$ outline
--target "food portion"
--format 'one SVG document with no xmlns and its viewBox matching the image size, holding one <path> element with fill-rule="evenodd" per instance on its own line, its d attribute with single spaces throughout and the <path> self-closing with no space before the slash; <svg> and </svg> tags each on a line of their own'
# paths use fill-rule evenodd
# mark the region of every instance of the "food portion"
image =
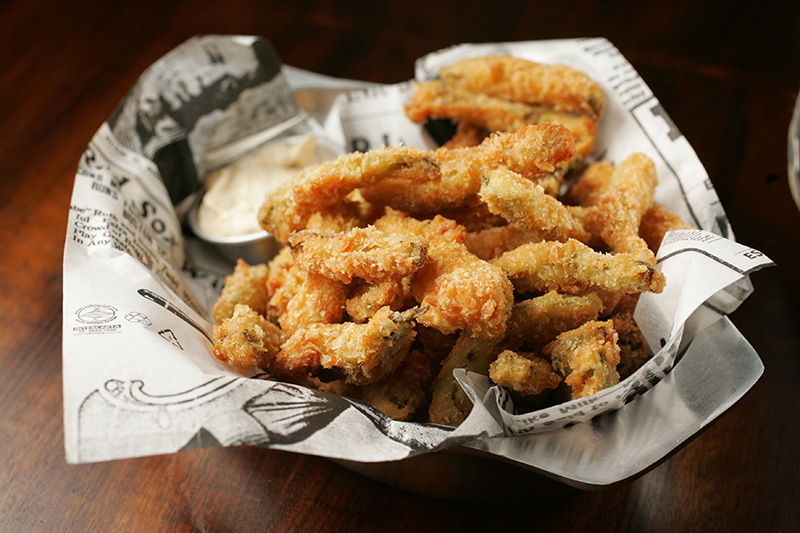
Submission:
<svg viewBox="0 0 800 533">
<path fill-rule="evenodd" d="M 258 214 L 259 225 L 286 246 L 266 265 L 237 264 L 214 308 L 215 357 L 236 369 L 262 368 L 276 378 L 357 398 L 395 419 L 459 425 L 473 406 L 452 373 L 459 368 L 483 374 L 508 390 L 519 413 L 591 395 L 626 378 L 652 356 L 632 316 L 640 293 L 662 291 L 667 281 L 656 268 L 655 252 L 665 231 L 687 227 L 683 220 L 653 201 L 657 178 L 654 163 L 639 152 L 618 163 L 588 160 L 606 103 L 601 89 L 586 75 L 568 67 L 538 64 L 508 56 L 467 59 L 441 71 L 441 80 L 419 84 L 406 112 L 413 121 L 447 118 L 456 124 L 454 137 L 436 150 L 394 146 L 348 155 L 307 168 L 266 196 Z"/>
</svg>

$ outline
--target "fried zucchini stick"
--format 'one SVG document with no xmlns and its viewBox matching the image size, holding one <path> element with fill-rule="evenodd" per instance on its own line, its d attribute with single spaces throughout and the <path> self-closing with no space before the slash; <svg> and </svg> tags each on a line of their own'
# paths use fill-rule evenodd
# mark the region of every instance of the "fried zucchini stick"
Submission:
<svg viewBox="0 0 800 533">
<path fill-rule="evenodd" d="M 430 152 L 412 147 L 388 148 L 363 153 L 355 152 L 341 156 L 334 160 L 308 167 L 267 197 L 258 214 L 259 222 L 264 229 L 272 233 L 278 242 L 285 242 L 293 231 L 305 229 L 312 215 L 331 208 L 343 200 L 351 192 L 360 187 L 365 187 L 391 177 L 410 182 L 423 182 L 431 180 L 439 176 L 438 166 L 430 159 Z"/>
<path fill-rule="evenodd" d="M 496 360 L 491 363 L 489 370 L 489 377 L 497 384 L 508 388 L 524 396 L 535 396 L 549 389 L 553 389 L 559 386 L 562 381 L 562 377 L 554 371 L 549 361 L 532 353 L 519 353 L 509 350 L 505 350 L 498 355 Z"/>
<path fill-rule="evenodd" d="M 492 213 L 498 214 L 511 223 L 519 224 L 536 231 L 541 231 L 545 239 L 563 241 L 575 239 L 585 243 L 591 238 L 577 219 L 573 217 L 564 205 L 554 197 L 546 194 L 540 185 L 527 181 L 523 177 L 507 169 L 501 168 L 488 171 L 483 177 L 479 196 L 487 205 Z"/>
<path fill-rule="evenodd" d="M 564 382 L 569 387 L 570 399 L 586 397 L 619 383 L 619 377 L 616 368 L 620 360 L 620 351 L 617 342 L 618 336 L 613 326 L 613 321 L 590 321 L 575 329 L 560 334 L 557 339 L 543 348 L 543 354 L 550 358 L 553 368 L 564 377 Z"/>
<path fill-rule="evenodd" d="M 495 359 L 499 346 L 494 342 L 477 336 L 468 331 L 464 331 L 460 335 L 453 349 L 445 359 L 432 387 L 432 397 L 429 409 L 429 418 L 431 422 L 442 424 L 457 425 L 463 421 L 472 409 L 472 404 L 453 375 L 453 370 L 457 368 L 465 368 L 466 370 L 487 375 L 491 362 Z"/>
<path fill-rule="evenodd" d="M 439 176 L 429 181 L 415 182 L 398 178 L 386 179 L 360 190 L 367 201 L 380 205 L 386 205 L 409 212 L 435 212 L 460 206 L 479 192 L 481 185 L 481 177 L 486 171 L 497 168 L 506 167 L 533 181 L 540 181 L 548 190 L 557 191 L 559 178 L 554 174 L 559 166 L 572 160 L 575 156 L 575 145 L 568 130 L 560 124 L 550 123 L 539 125 L 528 125 L 513 133 L 495 133 L 488 137 L 478 146 L 454 149 L 440 148 L 430 154 L 442 172 Z"/>
<path fill-rule="evenodd" d="M 532 350 L 538 350 L 556 338 L 561 332 L 573 329 L 585 322 L 596 319 L 603 309 L 603 302 L 597 294 L 571 295 L 550 291 L 544 295 L 520 301 L 514 304 L 511 316 L 508 321 L 504 344 L 513 349 L 526 348 Z"/>
<path fill-rule="evenodd" d="M 631 254 L 606 254 L 598 252 L 576 240 L 571 239 L 564 243 L 549 241 L 524 244 L 491 261 L 493 265 L 499 266 L 509 277 L 517 290 L 521 292 L 537 292 L 542 293 L 554 290 L 564 293 L 581 294 L 591 290 L 633 293 L 648 291 L 661 292 L 664 286 L 664 276 L 647 262 Z"/>
<path fill-rule="evenodd" d="M 398 280 L 420 269 L 426 261 L 428 250 L 426 239 L 420 235 L 392 233 L 386 233 L 373 226 L 365 228 L 355 228 L 347 232 L 320 232 L 313 230 L 306 230 L 295 232 L 289 237 L 288 242 L 298 266 L 311 273 L 317 273 L 349 284 L 354 278 L 360 278 L 370 282 L 377 282 L 393 279 Z"/>
<path fill-rule="evenodd" d="M 412 416 L 429 398 L 429 389 L 434 377 L 435 370 L 432 359 L 420 351 L 412 349 L 401 365 L 395 372 L 379 382 L 361 387 L 354 392 L 354 396 L 379 410 L 394 420 L 405 420 Z"/>
<path fill-rule="evenodd" d="M 212 307 L 212 315 L 214 322 L 218 324 L 233 315 L 235 306 L 239 304 L 247 305 L 260 314 L 265 314 L 269 297 L 267 291 L 266 283 L 269 272 L 268 266 L 264 264 L 250 265 L 240 258 L 236 263 L 232 273 L 225 278 L 224 285 L 220 296 Z"/>
<path fill-rule="evenodd" d="M 655 266 L 655 257 L 645 241 L 639 236 L 639 228 L 642 217 L 652 204 L 657 180 L 655 165 L 649 157 L 639 152 L 630 156 L 614 170 L 610 178 L 608 185 L 592 207 L 586 213 L 582 221 L 587 230 L 600 237 L 615 253 L 625 252 L 633 254 Z"/>
<path fill-rule="evenodd" d="M 347 288 L 343 282 L 314 273 L 307 273 L 304 280 L 287 304 L 284 312 L 277 321 L 287 338 L 297 331 L 316 323 L 331 324 L 341 322 L 344 316 Z"/>
<path fill-rule="evenodd" d="M 541 64 L 510 56 L 488 56 L 484 57 L 464 59 L 440 70 L 440 76 L 443 82 L 449 86 L 467 91 L 481 93 L 511 101 L 547 105 L 562 111 L 574 111 L 589 115 L 595 120 L 599 120 L 604 112 L 606 101 L 605 95 L 601 87 L 584 73 L 564 65 Z"/>
<path fill-rule="evenodd" d="M 511 132 L 516 131 L 528 124 L 561 123 L 570 131 L 576 146 L 577 154 L 581 157 L 587 157 L 593 151 L 597 135 L 598 123 L 588 116 L 555 111 L 550 108 L 505 100 L 479 93 L 465 91 L 449 87 L 437 79 L 416 84 L 411 102 L 406 106 L 406 114 L 413 122 L 420 123 L 429 118 L 447 118 L 476 126 L 482 130 Z"/>
<path fill-rule="evenodd" d="M 268 368 L 273 375 L 280 378 L 309 373 L 319 377 L 343 378 L 348 384 L 365 385 L 379 381 L 394 371 L 401 364 L 408 352 L 415 334 L 414 321 L 421 311 L 417 308 L 397 313 L 386 307 L 377 312 L 367 323 L 314 324 L 298 331 L 286 340 L 277 354 L 269 361 Z"/>
<path fill-rule="evenodd" d="M 231 317 L 223 320 L 221 324 L 215 326 L 213 331 L 215 342 L 213 353 L 218 360 L 240 371 L 256 367 L 264 367 L 276 355 L 283 340 L 283 334 L 278 326 L 270 322 L 245 304 L 237 304 Z"/>
</svg>

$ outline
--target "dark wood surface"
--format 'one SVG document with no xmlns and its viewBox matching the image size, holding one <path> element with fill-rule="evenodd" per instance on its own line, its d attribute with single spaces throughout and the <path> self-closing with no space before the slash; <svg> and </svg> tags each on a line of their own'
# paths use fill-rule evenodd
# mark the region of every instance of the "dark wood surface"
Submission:
<svg viewBox="0 0 800 533">
<path fill-rule="evenodd" d="M 800 519 L 800 417 L 797 410 L 800 375 L 800 280 L 800 216 L 787 186 L 786 135 L 794 100 L 800 85 L 800 3 L 759 2 L 745 8 L 719 2 L 344 2 L 167 1 L 155 3 L 133 2 L 5 0 L 0 3 L 0 351 L 0 531 L 298 531 L 531 529 L 544 530 L 793 530 Z M 763 358 L 766 373 L 746 397 L 703 434 L 655 470 L 625 486 L 602 492 L 575 492 L 547 501 L 535 499 L 521 507 L 458 503 L 417 495 L 366 478 L 320 458 L 252 448 L 202 449 L 174 455 L 78 466 L 65 464 L 63 448 L 61 381 L 62 256 L 70 196 L 77 163 L 90 138 L 147 66 L 189 37 L 201 33 L 254 34 L 269 38 L 285 63 L 329 75 L 381 82 L 398 82 L 411 78 L 416 57 L 456 43 L 600 36 L 609 38 L 639 71 L 705 164 L 739 240 L 769 255 L 779 265 L 754 275 L 755 292 L 731 318 Z"/>
</svg>

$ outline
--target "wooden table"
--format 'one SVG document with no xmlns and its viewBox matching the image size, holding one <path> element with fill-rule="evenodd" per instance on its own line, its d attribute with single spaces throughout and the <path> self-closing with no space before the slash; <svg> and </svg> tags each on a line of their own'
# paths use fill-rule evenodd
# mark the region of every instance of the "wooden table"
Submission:
<svg viewBox="0 0 800 533">
<path fill-rule="evenodd" d="M 800 520 L 800 417 L 796 408 L 800 372 L 800 277 L 800 216 L 787 186 L 786 133 L 800 81 L 800 5 L 784 2 L 780 9 L 723 7 L 718 2 L 545 2 L 363 2 L 222 2 L 46 2 L 8 0 L 0 4 L 0 314 L 0 531 L 272 530 L 295 531 L 534 529 L 543 530 L 791 530 Z M 378 82 L 399 82 L 412 77 L 415 57 L 457 43 L 600 36 L 610 38 L 642 75 L 705 164 L 739 240 L 769 255 L 779 266 L 754 275 L 755 293 L 733 314 L 733 321 L 761 355 L 767 370 L 741 402 L 675 456 L 638 480 L 607 492 L 575 492 L 554 501 L 532 501 L 522 510 L 496 505 L 465 504 L 420 496 L 373 481 L 320 458 L 250 448 L 200 449 L 173 455 L 77 466 L 65 464 L 63 448 L 61 384 L 62 256 L 70 198 L 77 163 L 90 138 L 147 66 L 189 37 L 204 33 L 263 35 L 271 41 L 285 63 L 324 74 Z"/>
</svg>

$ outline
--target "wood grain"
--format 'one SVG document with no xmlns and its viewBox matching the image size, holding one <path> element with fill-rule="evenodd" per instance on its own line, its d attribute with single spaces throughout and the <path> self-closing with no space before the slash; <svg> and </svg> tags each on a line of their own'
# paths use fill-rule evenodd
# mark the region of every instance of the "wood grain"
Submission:
<svg viewBox="0 0 800 533">
<path fill-rule="evenodd" d="M 800 282 L 797 274 L 800 246 L 800 216 L 787 187 L 786 133 L 800 78 L 800 5 L 786 2 L 775 8 L 727 6 L 714 2 L 572 2 L 568 8 L 560 2 L 342 2 L 168 1 L 157 3 L 131 2 L 5 0 L 0 7 L 0 325 L 0 531 L 251 531 L 369 531 L 517 529 L 558 530 L 791 530 L 800 518 L 797 502 L 800 473 L 800 419 L 797 415 L 797 380 L 800 375 Z M 731 318 L 763 358 L 767 371 L 753 390 L 726 415 L 670 460 L 631 484 L 605 492 L 572 491 L 557 498 L 533 500 L 521 510 L 494 504 L 466 504 L 417 495 L 368 479 L 324 459 L 253 448 L 199 449 L 172 455 L 76 466 L 64 461 L 61 395 L 61 264 L 68 209 L 76 165 L 89 140 L 146 67 L 189 37 L 204 33 L 261 35 L 270 40 L 285 63 L 324 74 L 380 82 L 398 82 L 411 78 L 416 57 L 457 43 L 604 36 L 611 40 L 639 71 L 705 164 L 739 240 L 769 255 L 779 265 L 753 277 L 756 291 Z"/>
</svg>

